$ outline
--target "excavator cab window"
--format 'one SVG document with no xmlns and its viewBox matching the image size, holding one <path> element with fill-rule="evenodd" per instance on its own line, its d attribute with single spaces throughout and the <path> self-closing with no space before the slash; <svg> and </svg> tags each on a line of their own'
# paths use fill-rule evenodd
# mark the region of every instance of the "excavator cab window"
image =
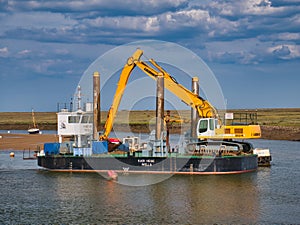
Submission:
<svg viewBox="0 0 300 225">
<path fill-rule="evenodd" d="M 208 127 L 208 120 L 206 119 L 202 119 L 204 120 L 200 120 L 199 125 L 199 133 L 203 133 L 207 131 Z"/>
<path fill-rule="evenodd" d="M 209 119 L 209 126 L 210 130 L 214 130 L 215 126 L 214 119 Z"/>
</svg>

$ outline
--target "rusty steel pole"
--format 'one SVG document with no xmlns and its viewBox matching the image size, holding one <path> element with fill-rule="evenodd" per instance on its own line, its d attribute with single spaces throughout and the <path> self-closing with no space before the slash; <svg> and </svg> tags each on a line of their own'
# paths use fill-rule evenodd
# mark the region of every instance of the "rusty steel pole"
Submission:
<svg viewBox="0 0 300 225">
<path fill-rule="evenodd" d="M 191 111 L 191 138 L 197 138 L 197 132 L 196 132 L 198 120 L 199 120 L 199 116 L 197 110 L 198 109 L 192 108 Z M 195 94 L 199 95 L 199 81 L 198 77 L 193 77 L 192 80 L 192 92 Z"/>
<path fill-rule="evenodd" d="M 156 109 L 156 140 L 161 140 L 161 136 L 163 131 L 164 123 L 164 77 L 162 76 L 158 76 L 157 80 L 157 84 Z M 157 151 L 161 151 L 160 147 Z"/>
<path fill-rule="evenodd" d="M 98 133 L 100 125 L 100 104 L 100 76 L 99 72 L 94 72 L 93 77 L 93 139 L 96 140 L 98 139 Z"/>
</svg>

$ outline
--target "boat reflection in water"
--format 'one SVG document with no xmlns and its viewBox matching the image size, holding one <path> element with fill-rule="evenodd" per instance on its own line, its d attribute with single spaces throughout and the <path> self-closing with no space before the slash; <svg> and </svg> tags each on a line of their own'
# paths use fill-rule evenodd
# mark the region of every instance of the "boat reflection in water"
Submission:
<svg viewBox="0 0 300 225">
<path fill-rule="evenodd" d="M 256 173 L 241 174 L 221 176 L 193 176 L 175 175 L 164 181 L 150 185 L 159 175 L 145 175 L 129 174 L 122 176 L 124 184 L 128 178 L 128 185 L 132 180 L 142 179 L 146 186 L 135 186 L 121 185 L 117 182 L 108 182 L 100 176 L 94 173 L 81 173 L 77 174 L 59 173 L 47 173 L 46 176 L 51 178 L 51 191 L 51 195 L 55 195 L 59 203 L 66 204 L 74 198 L 81 202 L 80 210 L 75 207 L 80 202 L 72 201 L 73 207 L 73 214 L 81 213 L 87 218 L 85 222 L 90 222 L 89 217 L 96 221 L 103 223 L 107 222 L 124 223 L 142 223 L 151 224 L 155 223 L 162 224 L 200 224 L 221 223 L 225 224 L 229 222 L 240 223 L 254 223 L 258 222 L 259 206 L 258 191 L 256 187 Z"/>
</svg>

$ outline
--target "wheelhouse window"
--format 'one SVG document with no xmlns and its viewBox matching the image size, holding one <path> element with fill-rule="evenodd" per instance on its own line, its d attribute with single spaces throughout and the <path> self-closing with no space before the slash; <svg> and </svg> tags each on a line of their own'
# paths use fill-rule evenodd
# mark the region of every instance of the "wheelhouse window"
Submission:
<svg viewBox="0 0 300 225">
<path fill-rule="evenodd" d="M 91 116 L 85 115 L 82 117 L 82 119 L 81 123 L 92 123 L 90 122 L 91 120 Z"/>
<path fill-rule="evenodd" d="M 80 116 L 69 116 L 68 119 L 68 123 L 79 123 L 80 119 Z"/>
</svg>

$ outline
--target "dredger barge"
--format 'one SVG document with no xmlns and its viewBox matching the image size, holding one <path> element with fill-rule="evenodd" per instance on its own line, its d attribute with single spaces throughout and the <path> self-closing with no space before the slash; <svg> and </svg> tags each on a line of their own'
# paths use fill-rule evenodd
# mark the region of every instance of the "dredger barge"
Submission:
<svg viewBox="0 0 300 225">
<path fill-rule="evenodd" d="M 100 76 L 98 72 L 93 73 L 93 103 L 86 104 L 85 111 L 79 109 L 75 112 L 62 111 L 58 113 L 58 127 L 59 143 L 45 143 L 43 151 L 38 154 L 38 165 L 47 169 L 58 171 L 102 172 L 147 173 L 196 174 L 221 174 L 242 173 L 256 171 L 258 164 L 265 165 L 270 164 L 271 156 L 263 152 L 270 152 L 265 149 L 254 149 L 252 145 L 243 139 L 260 138 L 261 134 L 260 126 L 255 123 L 255 115 L 249 115 L 243 123 L 233 124 L 234 114 L 228 114 L 226 118 L 233 121 L 230 125 L 223 124 L 215 108 L 206 100 L 199 96 L 199 89 L 198 78 L 194 77 L 192 81 L 192 92 L 180 84 L 151 58 L 149 62 L 143 62 L 141 58 L 143 51 L 138 49 L 127 61 L 121 73 L 115 94 L 104 128 L 104 132 L 100 134 Z M 138 137 L 124 137 L 123 140 L 109 138 L 120 102 L 130 74 L 135 67 L 139 67 L 142 71 L 155 80 L 157 84 L 156 113 L 156 129 L 150 133 L 147 143 L 139 143 Z M 180 145 L 175 148 L 170 146 L 168 125 L 171 121 L 170 114 L 164 115 L 164 88 L 166 88 L 192 108 L 191 117 L 191 129 Z M 71 141 L 63 142 L 63 136 L 73 136 Z"/>
</svg>

